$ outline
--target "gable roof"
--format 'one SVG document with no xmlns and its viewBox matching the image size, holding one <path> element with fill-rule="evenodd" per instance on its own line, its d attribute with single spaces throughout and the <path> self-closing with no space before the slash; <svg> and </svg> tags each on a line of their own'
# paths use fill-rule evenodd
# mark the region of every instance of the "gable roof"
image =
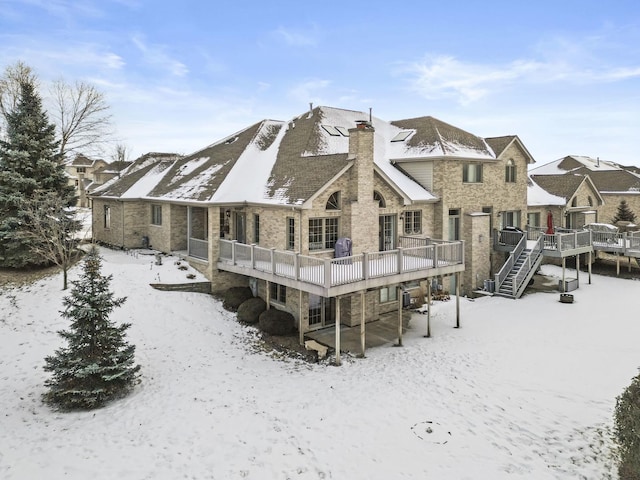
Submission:
<svg viewBox="0 0 640 480">
<path fill-rule="evenodd" d="M 549 192 L 536 183 L 534 179 L 530 176 L 528 177 L 527 194 L 527 206 L 565 206 L 568 200 L 563 196 L 555 195 Z"/>
<path fill-rule="evenodd" d="M 511 135 L 507 136 L 485 138 L 485 140 L 494 152 L 497 158 L 500 158 L 504 152 L 506 152 L 511 145 L 515 145 L 525 156 L 528 164 L 535 163 L 534 158 L 526 148 L 517 135 Z"/>
<path fill-rule="evenodd" d="M 545 175 L 554 175 L 563 174 L 574 171 L 578 169 L 584 169 L 589 173 L 599 171 L 618 171 L 623 169 L 613 162 L 602 160 L 598 158 L 594 159 L 587 156 L 569 155 L 554 161 L 529 170 L 533 173 Z"/>
<path fill-rule="evenodd" d="M 603 200 L 595 186 L 588 175 L 570 174 L 564 175 L 530 175 L 530 178 L 543 189 L 552 195 L 565 198 L 565 204 L 569 203 L 583 183 L 587 183 L 589 187 L 593 190 L 599 204 L 603 204 Z"/>
<path fill-rule="evenodd" d="M 584 175 L 588 175 L 599 192 L 604 193 L 640 193 L 640 176 L 631 167 L 624 167 L 613 162 L 582 156 L 571 155 L 562 158 L 555 161 L 530 170 L 530 174 L 535 175 L 565 175 L 569 174 Z"/>
</svg>

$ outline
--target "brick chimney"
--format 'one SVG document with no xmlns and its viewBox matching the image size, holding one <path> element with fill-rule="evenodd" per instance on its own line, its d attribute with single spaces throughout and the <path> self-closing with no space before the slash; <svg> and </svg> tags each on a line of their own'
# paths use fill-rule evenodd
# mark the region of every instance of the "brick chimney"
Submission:
<svg viewBox="0 0 640 480">
<path fill-rule="evenodd" d="M 353 253 L 373 252 L 378 251 L 378 231 L 379 227 L 378 214 L 378 204 L 373 200 L 374 184 L 374 128 L 368 120 L 356 121 L 356 128 L 349 129 L 349 159 L 355 162 L 351 173 L 350 192 L 350 225 Z"/>
</svg>

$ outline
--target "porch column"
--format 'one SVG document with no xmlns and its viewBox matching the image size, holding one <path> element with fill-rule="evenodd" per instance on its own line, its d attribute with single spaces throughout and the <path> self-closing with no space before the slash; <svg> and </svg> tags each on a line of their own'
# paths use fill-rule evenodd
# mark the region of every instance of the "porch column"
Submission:
<svg viewBox="0 0 640 480">
<path fill-rule="evenodd" d="M 398 342 L 396 346 L 402 346 L 402 300 L 403 302 L 402 293 L 402 289 L 400 285 L 397 286 L 397 293 L 398 305 L 397 309 L 398 315 Z"/>
<path fill-rule="evenodd" d="M 190 242 L 192 231 L 192 207 L 188 206 L 187 209 L 187 255 L 190 256 L 191 252 L 191 242 Z"/>
<path fill-rule="evenodd" d="M 617 268 L 616 272 L 618 277 L 620 273 L 620 254 L 616 252 L 616 257 L 617 263 L 616 261 Z"/>
<path fill-rule="evenodd" d="M 340 349 L 340 344 L 341 346 L 340 337 L 340 323 L 341 319 L 340 310 L 340 297 L 336 297 L 336 308 L 335 331 L 335 346 L 336 354 L 335 363 L 337 366 L 341 366 Z"/>
<path fill-rule="evenodd" d="M 428 338 L 432 337 L 431 336 L 430 327 L 431 309 L 432 295 L 431 285 L 431 281 L 430 278 L 427 284 L 427 332 L 425 336 L 423 337 Z"/>
<path fill-rule="evenodd" d="M 456 324 L 455 328 L 460 328 L 460 278 L 460 274 L 458 271 L 456 274 L 455 272 L 456 288 Z"/>
<path fill-rule="evenodd" d="M 592 252 L 589 252 L 588 259 L 588 283 L 591 284 L 592 258 Z"/>
<path fill-rule="evenodd" d="M 362 358 L 365 358 L 366 339 L 365 332 L 365 291 L 362 291 L 360 295 L 361 301 L 361 325 L 360 332 L 361 350 L 361 354 Z"/>
</svg>

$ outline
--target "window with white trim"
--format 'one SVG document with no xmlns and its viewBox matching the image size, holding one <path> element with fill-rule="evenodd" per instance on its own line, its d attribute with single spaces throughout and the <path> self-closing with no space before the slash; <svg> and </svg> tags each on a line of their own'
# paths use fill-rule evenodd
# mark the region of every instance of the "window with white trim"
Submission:
<svg viewBox="0 0 640 480">
<path fill-rule="evenodd" d="M 418 234 L 422 233 L 421 210 L 415 211 L 404 211 L 404 234 Z"/>
<path fill-rule="evenodd" d="M 329 198 L 326 204 L 326 210 L 339 210 L 341 209 L 341 205 L 340 192 L 338 191 L 332 194 Z"/>
<path fill-rule="evenodd" d="M 380 303 L 385 303 L 395 301 L 397 301 L 397 288 L 394 286 L 390 287 L 384 287 L 380 288 Z"/>
<path fill-rule="evenodd" d="M 270 300 L 275 303 L 286 304 L 286 286 L 275 283 L 270 283 Z"/>
<path fill-rule="evenodd" d="M 110 229 L 111 217 L 111 209 L 110 205 L 104 205 L 103 216 L 104 224 L 104 228 L 106 229 Z"/>
<path fill-rule="evenodd" d="M 295 250 L 295 219 L 292 217 L 287 217 L 287 250 Z"/>
<path fill-rule="evenodd" d="M 333 249 L 338 238 L 338 227 L 339 225 L 337 216 L 330 218 L 315 218 L 309 219 L 309 250 L 314 250 Z"/>
</svg>

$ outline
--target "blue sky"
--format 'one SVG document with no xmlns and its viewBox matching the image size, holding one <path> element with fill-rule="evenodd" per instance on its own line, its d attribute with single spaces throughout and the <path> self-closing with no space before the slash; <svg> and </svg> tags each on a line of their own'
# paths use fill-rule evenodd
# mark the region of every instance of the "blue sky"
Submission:
<svg viewBox="0 0 640 480">
<path fill-rule="evenodd" d="M 264 118 L 286 120 L 309 109 L 309 103 L 365 111 L 372 107 L 374 115 L 387 121 L 429 115 L 484 137 L 517 134 L 540 165 L 569 154 L 587 155 L 626 164 L 640 165 L 640 4 L 636 1 L 540 0 L 533 2 L 495 1 L 332 1 L 249 1 L 37 0 L 0 0 L 0 70 L 21 59 L 36 71 L 44 85 L 59 78 L 90 81 L 106 94 L 120 139 L 129 147 L 133 158 L 151 150 L 190 153 Z"/>
</svg>

